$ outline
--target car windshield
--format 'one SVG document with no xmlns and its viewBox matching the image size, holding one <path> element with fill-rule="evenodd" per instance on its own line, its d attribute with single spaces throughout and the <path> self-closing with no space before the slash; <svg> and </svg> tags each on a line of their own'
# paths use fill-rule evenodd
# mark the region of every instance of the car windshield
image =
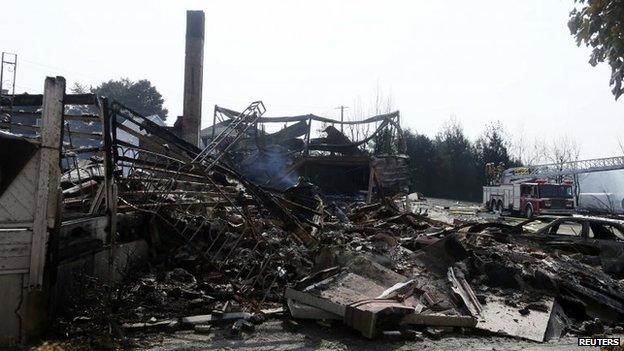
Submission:
<svg viewBox="0 0 624 351">
<path fill-rule="evenodd" d="M 572 190 L 571 186 L 558 185 L 550 184 L 544 184 L 539 186 L 539 196 L 542 198 L 572 198 Z"/>
</svg>

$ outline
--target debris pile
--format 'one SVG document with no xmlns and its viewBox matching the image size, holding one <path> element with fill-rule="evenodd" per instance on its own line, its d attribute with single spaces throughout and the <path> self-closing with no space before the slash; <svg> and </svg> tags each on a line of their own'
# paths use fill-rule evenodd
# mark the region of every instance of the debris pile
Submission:
<svg viewBox="0 0 624 351">
<path fill-rule="evenodd" d="M 120 225 L 107 240 L 111 247 L 133 235 L 122 215 L 142 213 L 152 256 L 148 263 L 131 270 L 115 290 L 115 300 L 110 309 L 127 333 L 141 331 L 191 329 L 204 334 L 216 326 L 229 328 L 234 335 L 253 331 L 255 325 L 272 316 L 344 324 L 370 339 L 392 331 L 414 341 L 423 337 L 436 339 L 455 332 L 500 334 L 541 342 L 560 337 L 566 333 L 595 334 L 621 327 L 624 316 L 624 283 L 617 278 L 620 251 L 613 251 L 614 245 L 598 245 L 599 252 L 574 252 L 575 244 L 558 245 L 556 240 L 544 240 L 521 225 L 479 221 L 476 207 L 449 208 L 448 219 L 457 214 L 462 220 L 438 220 L 429 216 L 425 200 L 415 194 L 393 197 L 381 191 L 374 203 L 370 189 L 365 202 L 362 196 L 343 197 L 327 196 L 313 179 L 302 177 L 285 189 L 266 188 L 239 172 L 232 164 L 237 155 L 229 152 L 255 128 L 265 110 L 261 102 L 256 102 L 225 124 L 219 134 L 207 140 L 203 151 L 187 143 L 164 128 L 116 102 L 104 114 L 104 125 L 135 138 L 123 140 L 116 133 L 104 132 L 104 157 L 79 162 L 61 178 L 67 209 L 74 203 L 92 213 L 106 213 L 111 221 L 105 228 Z M 336 152 L 334 143 L 346 143 L 339 130 L 327 128 L 328 139 L 319 145 Z M 392 179 L 389 169 L 401 169 L 403 162 L 380 161 L 385 179 Z M 594 232 L 606 237 L 601 227 L 593 227 Z M 384 189 L 393 189 L 391 180 Z M 360 157 L 357 153 L 341 157 Z"/>
<path fill-rule="evenodd" d="M 307 249 L 303 244 L 288 239 L 291 235 L 278 226 L 280 222 L 259 216 L 251 220 L 259 238 L 243 235 L 246 227 L 227 221 L 228 213 L 223 210 L 220 214 L 212 213 L 213 219 L 207 228 L 196 235 L 190 243 L 182 245 L 162 245 L 173 249 L 162 251 L 141 274 L 127 277 L 128 288 L 121 290 L 122 305 L 119 316 L 125 323 L 126 330 L 146 330 L 190 327 L 193 323 L 184 323 L 185 319 L 195 316 L 208 316 L 209 320 L 197 324 L 218 323 L 223 318 L 247 319 L 257 315 L 278 314 L 293 303 L 284 304 L 284 296 L 289 286 L 311 275 L 320 276 L 338 272 L 338 265 L 348 265 L 367 270 L 369 278 L 383 272 L 392 285 L 404 281 L 405 277 L 373 260 L 379 260 L 400 272 L 413 251 L 400 247 L 397 234 L 404 233 L 408 236 L 426 230 L 439 234 L 443 229 L 431 231 L 430 219 L 413 214 L 400 214 L 392 203 L 344 207 L 334 204 L 325 212 L 321 196 L 311 184 L 304 182 L 284 192 L 284 196 L 297 204 L 292 212 L 301 219 L 317 217 L 316 221 L 322 229 L 317 232 L 319 244 L 313 249 Z M 312 211 L 301 203 L 315 204 L 317 210 Z"/>
<path fill-rule="evenodd" d="M 518 234 L 517 230 L 504 231 L 494 225 L 475 232 L 471 231 L 485 227 L 481 224 L 449 232 L 437 242 L 417 251 L 410 251 L 401 246 L 397 236 L 395 246 L 381 257 L 352 254 L 353 250 L 347 249 L 337 254 L 339 267 L 330 268 L 310 277 L 285 292 L 293 317 L 321 319 L 339 319 L 371 338 L 377 336 L 384 330 L 398 330 L 438 327 L 448 331 L 455 327 L 470 328 L 542 342 L 561 337 L 566 331 L 581 335 L 590 333 L 595 320 L 615 327 L 624 320 L 624 284 L 603 272 L 601 268 L 583 263 L 573 256 L 542 248 Z M 391 254 L 400 251 L 408 254 L 398 259 Z M 373 234 L 369 239 L 373 244 L 376 238 Z"/>
<path fill-rule="evenodd" d="M 334 211 L 324 211 L 317 236 L 319 244 L 310 251 L 300 244 L 279 240 L 274 242 L 277 251 L 282 253 L 280 263 L 262 284 L 251 284 L 262 276 L 250 274 L 224 253 L 219 259 L 226 262 L 217 269 L 202 254 L 213 243 L 210 236 L 198 236 L 192 244 L 178 248 L 176 254 L 168 254 L 144 276 L 136 280 L 122 300 L 126 302 L 125 330 L 170 330 L 192 327 L 197 333 L 205 332 L 216 325 L 225 325 L 236 333 L 244 330 L 249 332 L 268 315 L 346 324 L 369 339 L 390 332 L 399 332 L 407 339 L 426 337 L 436 339 L 457 331 L 501 334 L 540 342 L 559 338 L 566 333 L 592 335 L 621 329 L 624 318 L 624 284 L 602 271 L 602 267 L 581 262 L 574 255 L 555 251 L 523 235 L 521 227 L 494 223 L 477 223 L 459 228 L 412 213 L 399 211 L 393 201 L 368 205 L 364 204 L 333 205 Z M 259 219 L 257 224 L 264 237 L 288 237 L 284 230 Z M 233 257 L 256 256 L 261 252 L 250 241 Z M 246 290 L 255 286 L 254 294 Z M 315 199 L 322 203 L 321 197 L 316 194 Z"/>
</svg>

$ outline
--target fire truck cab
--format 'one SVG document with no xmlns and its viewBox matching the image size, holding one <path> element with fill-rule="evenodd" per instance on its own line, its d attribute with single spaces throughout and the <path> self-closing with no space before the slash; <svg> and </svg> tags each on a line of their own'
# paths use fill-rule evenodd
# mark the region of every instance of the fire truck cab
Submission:
<svg viewBox="0 0 624 351">
<path fill-rule="evenodd" d="M 544 181 L 528 183 L 520 183 L 520 212 L 529 218 L 534 215 L 549 214 L 570 214 L 574 212 L 574 199 L 571 182 L 564 182 L 561 184 L 548 183 Z"/>
</svg>

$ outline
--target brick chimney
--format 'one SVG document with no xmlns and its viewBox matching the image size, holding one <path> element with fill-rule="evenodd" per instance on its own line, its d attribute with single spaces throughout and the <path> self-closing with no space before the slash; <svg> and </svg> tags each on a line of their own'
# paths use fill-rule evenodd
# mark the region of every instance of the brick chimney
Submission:
<svg viewBox="0 0 624 351">
<path fill-rule="evenodd" d="M 183 139 L 197 146 L 200 145 L 199 135 L 201 127 L 202 92 L 203 72 L 203 57 L 205 22 L 204 11 L 187 11 L 184 81 L 183 114 L 180 125 L 180 132 Z"/>
</svg>

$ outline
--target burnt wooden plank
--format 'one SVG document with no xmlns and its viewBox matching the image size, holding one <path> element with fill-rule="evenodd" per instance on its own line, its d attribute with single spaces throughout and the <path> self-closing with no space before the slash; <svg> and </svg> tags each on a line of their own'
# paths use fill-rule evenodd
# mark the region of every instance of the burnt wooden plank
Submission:
<svg viewBox="0 0 624 351">
<path fill-rule="evenodd" d="M 30 256 L 22 256 L 20 257 L 0 257 L 0 275 L 4 271 L 24 270 L 29 268 Z"/>
<path fill-rule="evenodd" d="M 32 241 L 32 232 L 28 230 L 0 230 L 0 246 L 5 245 L 30 244 Z"/>
<path fill-rule="evenodd" d="M 62 117 L 64 110 L 63 100 L 65 95 L 65 79 L 61 77 L 47 77 L 45 81 L 42 111 L 41 150 L 41 161 L 39 165 L 39 174 L 36 198 L 36 209 L 33 227 L 33 236 L 32 249 L 30 257 L 30 269 L 28 283 L 29 287 L 40 287 L 43 279 L 43 272 L 48 234 L 48 229 L 54 225 L 57 208 L 60 183 L 60 171 L 59 162 L 61 145 Z"/>
</svg>

